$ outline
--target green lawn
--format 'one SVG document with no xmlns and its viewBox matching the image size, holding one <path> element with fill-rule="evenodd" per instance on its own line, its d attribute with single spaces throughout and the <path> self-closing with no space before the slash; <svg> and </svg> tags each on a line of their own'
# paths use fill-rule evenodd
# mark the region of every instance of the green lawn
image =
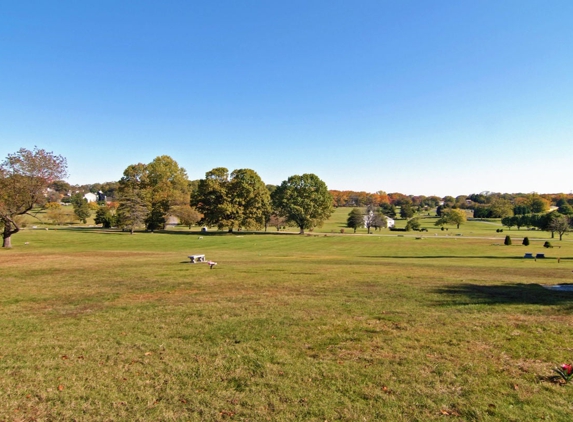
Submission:
<svg viewBox="0 0 573 422">
<path fill-rule="evenodd" d="M 425 234 L 382 231 L 382 235 L 337 235 L 344 210 L 312 235 L 201 234 L 182 230 L 130 234 L 98 229 L 25 230 L 13 236 L 13 250 L 0 250 L 0 372 L 0 420 L 233 420 L 388 421 L 469 420 L 481 421 L 572 420 L 571 387 L 554 381 L 551 368 L 573 359 L 571 340 L 573 293 L 552 292 L 540 285 L 573 282 L 573 244 L 566 238 L 551 249 L 541 248 L 547 233 L 530 232 L 531 246 L 500 246 L 506 233 L 523 236 L 525 230 L 495 233 L 496 224 L 472 222 L 444 233 L 434 228 Z M 187 254 L 202 253 L 219 264 L 212 270 L 205 264 L 188 264 Z M 546 253 L 545 260 L 523 260 L 523 252 Z"/>
</svg>

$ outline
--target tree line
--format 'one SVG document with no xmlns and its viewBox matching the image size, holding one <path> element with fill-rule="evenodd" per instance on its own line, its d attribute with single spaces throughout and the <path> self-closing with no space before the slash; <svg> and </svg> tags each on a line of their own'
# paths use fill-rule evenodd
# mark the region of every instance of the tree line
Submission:
<svg viewBox="0 0 573 422">
<path fill-rule="evenodd" d="M 187 225 L 199 224 L 231 231 L 244 229 L 257 230 L 273 225 L 278 228 L 289 224 L 298 227 L 300 233 L 321 225 L 331 215 L 333 208 L 333 199 L 325 183 L 315 174 L 292 175 L 278 186 L 266 186 L 255 171 L 250 169 L 239 169 L 229 172 L 227 168 L 219 167 L 208 171 L 203 179 L 190 181 L 185 170 L 171 157 L 163 154 L 147 164 L 140 163 L 128 165 L 114 190 L 114 201 L 91 205 L 78 193 L 71 196 L 69 201 L 73 206 L 75 215 L 84 223 L 95 207 L 95 222 L 106 227 L 116 226 L 133 232 L 139 226 L 151 231 L 165 228 L 169 217 L 174 216 Z M 11 236 L 20 230 L 19 216 L 29 213 L 33 207 L 42 204 L 48 208 L 57 209 L 58 204 L 54 201 L 46 203 L 46 197 L 52 192 L 67 188 L 62 180 L 66 177 L 67 164 L 65 158 L 38 148 L 30 151 L 23 148 L 8 157 L 0 166 L 0 222 L 3 233 L 3 247 L 11 247 Z"/>
<path fill-rule="evenodd" d="M 72 186 L 63 180 L 67 177 L 67 164 L 64 157 L 36 148 L 29 150 L 23 148 L 13 154 L 9 154 L 0 167 L 0 228 L 3 234 L 3 247 L 11 247 L 11 236 L 20 230 L 20 217 L 39 205 L 49 209 L 53 221 L 60 221 L 62 213 L 58 208 L 61 201 L 72 204 L 77 218 L 83 222 L 95 212 L 95 222 L 106 227 L 115 226 L 132 231 L 141 226 L 150 231 L 165 228 L 169 217 L 176 217 L 181 223 L 190 226 L 197 224 L 232 231 L 246 229 L 257 230 L 271 226 L 279 229 L 289 224 L 298 227 L 301 233 L 318 226 L 330 216 L 334 206 L 368 207 L 366 213 L 356 211 L 352 217 L 355 225 L 361 219 L 369 228 L 380 229 L 385 223 L 385 217 L 401 217 L 409 220 L 407 227 L 416 229 L 415 213 L 435 208 L 439 218 L 435 225 L 462 224 L 465 214 L 455 210 L 472 210 L 475 218 L 502 218 L 506 227 L 521 226 L 551 227 L 561 236 L 565 219 L 570 223 L 573 213 L 573 195 L 557 194 L 506 194 L 487 192 L 454 197 L 418 196 L 398 193 L 328 190 L 324 182 L 314 174 L 293 175 L 277 186 L 265 184 L 254 170 L 246 169 L 229 170 L 221 167 L 208 171 L 203 179 L 191 181 L 175 160 L 165 155 L 157 157 L 150 163 L 129 164 L 119 181 Z M 99 192 L 113 200 L 88 205 L 81 195 L 84 191 Z M 544 219 L 540 217 L 554 204 L 559 208 Z M 553 223 L 540 226 L 536 222 L 548 219 Z"/>
</svg>

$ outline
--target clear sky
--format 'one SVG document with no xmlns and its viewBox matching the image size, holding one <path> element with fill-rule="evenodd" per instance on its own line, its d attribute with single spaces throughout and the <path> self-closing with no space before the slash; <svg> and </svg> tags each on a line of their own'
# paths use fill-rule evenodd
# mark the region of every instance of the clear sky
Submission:
<svg viewBox="0 0 573 422">
<path fill-rule="evenodd" d="M 50 1 L 0 0 L 0 159 L 22 147 L 32 149 L 35 145 L 66 157 L 72 185 L 119 180 L 128 164 L 147 163 L 160 155 L 170 155 L 196 180 L 214 167 L 253 168 L 266 183 L 278 184 L 293 174 L 316 173 L 331 189 L 397 192 L 442 196 L 475 193 L 483 191 L 556 193 L 573 191 L 573 1 L 368 0 L 210 1 L 122 1 L 118 0 Z"/>
</svg>

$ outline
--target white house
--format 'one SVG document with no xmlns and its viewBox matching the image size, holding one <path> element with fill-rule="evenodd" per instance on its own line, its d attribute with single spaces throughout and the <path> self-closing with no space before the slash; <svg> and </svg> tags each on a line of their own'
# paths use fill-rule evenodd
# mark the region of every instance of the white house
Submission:
<svg viewBox="0 0 573 422">
<path fill-rule="evenodd" d="M 389 228 L 394 227 L 395 223 L 395 220 L 387 216 L 383 216 L 386 220 L 387 226 L 385 227 Z M 370 211 L 369 214 L 364 216 L 364 227 L 367 228 L 369 220 L 372 218 L 374 212 Z"/>
<path fill-rule="evenodd" d="M 93 202 L 97 202 L 98 198 L 99 197 L 95 194 L 90 192 L 85 194 L 84 197 L 88 203 Z"/>
</svg>

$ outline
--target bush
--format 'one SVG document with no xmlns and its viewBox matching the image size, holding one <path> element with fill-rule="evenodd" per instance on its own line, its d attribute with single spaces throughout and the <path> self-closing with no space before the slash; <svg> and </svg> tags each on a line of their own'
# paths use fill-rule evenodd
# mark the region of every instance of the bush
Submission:
<svg viewBox="0 0 573 422">
<path fill-rule="evenodd" d="M 525 246 L 529 246 L 530 244 L 529 238 L 528 237 L 524 237 L 522 244 Z"/>
<path fill-rule="evenodd" d="M 506 235 L 504 243 L 504 245 L 512 245 L 511 237 L 508 235 Z"/>
<path fill-rule="evenodd" d="M 549 241 L 546 241 L 543 246 L 546 248 L 551 248 L 553 247 Z"/>
</svg>

